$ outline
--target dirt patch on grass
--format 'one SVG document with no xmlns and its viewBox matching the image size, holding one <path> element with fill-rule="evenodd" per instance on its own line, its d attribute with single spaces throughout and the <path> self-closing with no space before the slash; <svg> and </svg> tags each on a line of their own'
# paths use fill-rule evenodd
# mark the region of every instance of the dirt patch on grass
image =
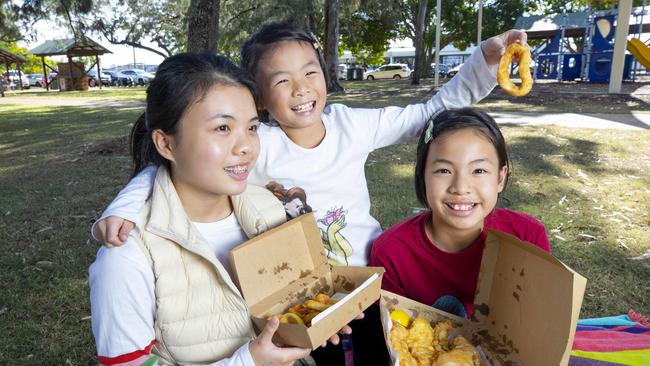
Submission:
<svg viewBox="0 0 650 366">
<path fill-rule="evenodd" d="M 129 156 L 128 136 L 121 136 L 114 138 L 88 143 L 83 145 L 84 154 L 89 155 L 104 155 Z"/>
<path fill-rule="evenodd" d="M 627 113 L 631 110 L 645 110 L 650 111 L 650 82 L 623 83 L 621 94 L 608 94 L 608 84 L 602 84 L 579 82 L 559 82 L 537 81 L 532 90 L 526 97 L 512 97 L 498 87 L 487 97 L 480 104 L 494 105 L 500 109 L 517 109 L 517 106 L 526 107 L 535 107 L 532 111 L 610 113 Z"/>
<path fill-rule="evenodd" d="M 507 111 L 516 112 L 520 111 L 546 113 L 594 113 L 625 114 L 634 111 L 650 111 L 650 80 L 623 83 L 621 94 L 608 94 L 608 83 L 562 82 L 541 80 L 534 83 L 531 93 L 523 97 L 512 97 L 501 90 L 498 86 L 476 106 L 491 111 Z M 414 101 L 424 101 L 437 91 L 433 79 L 422 79 L 420 85 L 411 85 L 409 80 L 385 80 L 344 82 L 345 94 L 333 94 L 329 96 L 329 102 L 342 102 L 353 107 L 378 107 L 386 105 L 405 105 Z M 442 78 L 441 83 L 445 83 L 449 80 Z"/>
</svg>

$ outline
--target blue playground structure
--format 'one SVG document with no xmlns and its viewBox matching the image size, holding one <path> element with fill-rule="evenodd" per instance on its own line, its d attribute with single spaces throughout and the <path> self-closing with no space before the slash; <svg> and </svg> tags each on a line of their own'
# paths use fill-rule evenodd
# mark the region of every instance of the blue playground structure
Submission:
<svg viewBox="0 0 650 366">
<path fill-rule="evenodd" d="M 523 29 L 527 32 L 529 40 L 538 39 L 545 39 L 544 43 L 531 50 L 534 62 L 534 78 L 567 81 L 579 80 L 600 83 L 609 82 L 613 57 L 617 10 L 607 11 L 571 13 L 537 16 L 520 17 L 517 21 L 515 28 Z M 630 31 L 639 35 L 650 30 L 650 24 L 644 24 L 644 15 L 649 15 L 643 6 L 633 9 Z M 633 80 L 632 68 L 635 60 L 633 55 L 626 53 L 624 63 L 623 80 Z M 570 43 L 580 49 L 579 53 L 567 51 L 566 43 Z M 637 60 L 643 65 L 648 60 Z M 645 20 L 650 21 L 650 17 L 646 16 Z M 642 57 L 637 53 L 637 57 Z"/>
</svg>

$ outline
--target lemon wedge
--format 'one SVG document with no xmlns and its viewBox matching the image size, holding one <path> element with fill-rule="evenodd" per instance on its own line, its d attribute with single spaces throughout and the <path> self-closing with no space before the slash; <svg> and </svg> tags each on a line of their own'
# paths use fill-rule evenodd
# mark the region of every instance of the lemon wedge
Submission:
<svg viewBox="0 0 650 366">
<path fill-rule="evenodd" d="M 390 316 L 391 320 L 405 327 L 407 329 L 410 323 L 410 316 L 405 312 L 401 310 L 395 310 L 390 313 Z"/>
<path fill-rule="evenodd" d="M 280 322 L 283 323 L 305 325 L 302 319 L 297 314 L 291 313 L 284 313 L 280 318 Z"/>
</svg>

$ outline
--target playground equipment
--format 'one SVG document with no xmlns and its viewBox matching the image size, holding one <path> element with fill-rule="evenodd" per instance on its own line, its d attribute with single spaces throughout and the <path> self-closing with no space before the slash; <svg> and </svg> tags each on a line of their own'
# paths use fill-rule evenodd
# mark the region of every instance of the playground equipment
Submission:
<svg viewBox="0 0 650 366">
<path fill-rule="evenodd" d="M 529 40 L 536 39 L 545 39 L 545 43 L 533 49 L 534 69 L 535 79 L 555 79 L 559 81 L 579 79 L 590 82 L 609 82 L 611 73 L 618 11 L 614 10 L 606 11 L 593 11 L 522 17 L 517 22 L 514 27 L 527 30 Z M 623 64 L 623 78 L 629 80 L 636 76 L 632 72 L 635 59 L 646 68 L 650 68 L 650 48 L 638 39 L 642 33 L 647 32 L 650 24 L 644 24 L 644 17 L 647 13 L 644 0 L 644 7 L 633 8 L 632 14 L 634 19 L 628 33 L 635 35 L 626 45 L 630 54 L 625 56 Z M 571 51 L 567 45 L 571 45 L 574 50 L 578 48 L 579 52 Z M 646 16 L 645 20 L 650 22 L 650 17 Z"/>
<path fill-rule="evenodd" d="M 643 42 L 636 38 L 632 38 L 627 44 L 627 49 L 640 64 L 649 69 L 650 69 L 650 48 Z"/>
</svg>

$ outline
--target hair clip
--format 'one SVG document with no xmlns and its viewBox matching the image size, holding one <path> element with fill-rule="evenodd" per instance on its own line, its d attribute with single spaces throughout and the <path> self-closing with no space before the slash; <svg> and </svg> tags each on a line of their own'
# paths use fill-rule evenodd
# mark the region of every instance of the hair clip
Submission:
<svg viewBox="0 0 650 366">
<path fill-rule="evenodd" d="M 312 43 L 313 46 L 316 50 L 321 51 L 322 51 L 322 49 L 321 45 L 318 40 L 318 39 L 313 32 L 310 31 L 309 34 L 314 41 Z"/>
<path fill-rule="evenodd" d="M 425 132 L 424 139 L 424 143 L 426 144 L 430 142 L 433 138 L 432 133 L 433 135 L 433 119 L 429 119 L 427 122 L 427 126 Z"/>
</svg>

